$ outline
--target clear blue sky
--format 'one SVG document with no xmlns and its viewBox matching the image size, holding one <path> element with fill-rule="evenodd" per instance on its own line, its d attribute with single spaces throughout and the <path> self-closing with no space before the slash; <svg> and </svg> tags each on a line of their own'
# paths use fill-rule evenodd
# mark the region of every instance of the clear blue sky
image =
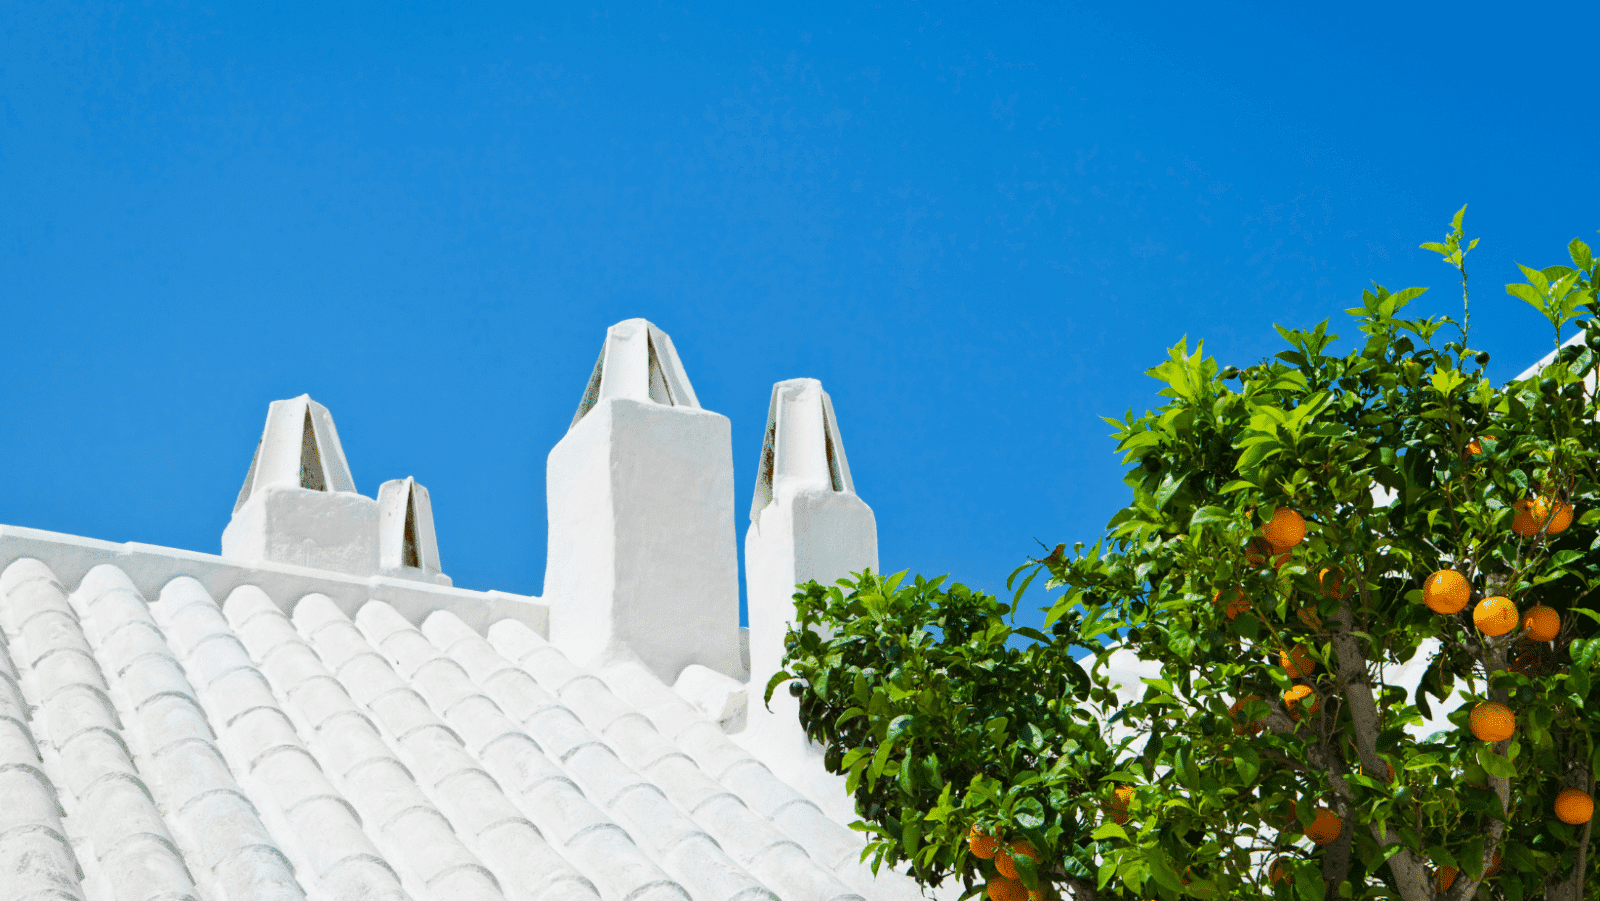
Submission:
<svg viewBox="0 0 1600 901">
<path fill-rule="evenodd" d="M 1424 308 L 1459 312 L 1450 270 L 1415 245 L 1438 238 L 1463 202 L 1476 235 L 1474 337 L 1504 378 L 1547 349 L 1543 320 L 1502 293 L 1518 262 L 1552 265 L 1574 235 L 1600 240 L 1600 149 L 1593 54 L 1580 44 L 1600 26 L 1600 4 L 1236 4 L 849 4 L 797 13 L 657 5 L 540 13 L 521 5 L 7 3 L 0 23 L 0 523 L 215 552 L 271 401 L 308 392 L 333 411 L 360 490 L 412 474 L 431 489 L 445 569 L 464 587 L 539 592 L 545 559 L 544 456 L 566 430 L 609 323 L 642 315 L 671 333 L 702 403 L 732 419 L 741 543 L 772 382 L 817 376 L 833 396 L 858 488 L 877 513 L 884 568 L 945 574 L 991 590 L 1042 541 L 1092 540 L 1124 496 L 1103 416 L 1156 402 L 1145 370 L 1185 334 L 1228 363 L 1251 363 L 1278 349 L 1270 325 L 1339 321 L 1367 283 L 1435 285 Z"/>
</svg>

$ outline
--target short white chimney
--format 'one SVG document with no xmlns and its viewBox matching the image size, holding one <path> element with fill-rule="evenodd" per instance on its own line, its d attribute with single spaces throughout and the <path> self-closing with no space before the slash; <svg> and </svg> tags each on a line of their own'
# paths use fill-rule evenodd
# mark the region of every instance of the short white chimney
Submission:
<svg viewBox="0 0 1600 901">
<path fill-rule="evenodd" d="M 868 568 L 878 568 L 876 528 L 873 512 L 856 494 L 830 398 L 817 379 L 791 379 L 774 385 L 745 546 L 752 682 L 758 690 L 782 666 L 783 640 L 793 618 L 795 586 L 813 579 L 825 585 Z"/>
<path fill-rule="evenodd" d="M 612 325 L 569 432 L 550 453 L 547 468 L 549 547 L 544 597 L 550 608 L 550 640 L 581 666 L 634 656 L 670 685 L 685 667 L 695 663 L 731 677 L 742 677 L 738 619 L 738 593 L 730 429 L 728 418 L 701 408 L 668 335 L 641 318 Z"/>
<path fill-rule="evenodd" d="M 410 477 L 403 479 L 386 481 L 380 487 L 378 496 L 380 569 L 383 575 L 452 586 L 452 580 L 442 572 L 429 495 L 427 489 Z"/>
<path fill-rule="evenodd" d="M 800 726 L 798 703 L 783 687 L 773 694 L 769 711 L 760 699 L 771 676 L 782 668 L 785 635 L 795 618 L 794 595 L 798 584 L 814 580 L 826 586 L 865 569 L 879 569 L 874 511 L 856 495 L 831 399 L 817 379 L 791 379 L 774 385 L 745 546 L 751 674 L 748 728 L 735 739 L 817 802 L 832 816 L 854 817 L 849 796 L 843 789 L 843 780 L 824 771 L 821 747 L 809 741 Z"/>
<path fill-rule="evenodd" d="M 331 416 L 325 407 L 304 396 L 270 403 L 266 425 L 229 523 L 222 536 L 222 556 L 243 562 L 278 562 L 359 575 L 371 575 L 378 570 L 377 503 L 357 492 Z"/>
</svg>

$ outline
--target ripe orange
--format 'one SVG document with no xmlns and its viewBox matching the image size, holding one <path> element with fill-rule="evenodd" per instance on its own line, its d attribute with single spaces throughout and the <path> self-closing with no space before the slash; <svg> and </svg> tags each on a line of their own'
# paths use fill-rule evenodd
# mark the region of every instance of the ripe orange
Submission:
<svg viewBox="0 0 1600 901">
<path fill-rule="evenodd" d="M 999 840 L 980 831 L 977 825 L 973 824 L 968 836 L 969 847 L 974 856 L 984 859 L 993 859 L 999 846 Z"/>
<path fill-rule="evenodd" d="M 1469 727 L 1475 737 L 1482 741 L 1493 743 L 1508 739 L 1514 734 L 1516 726 L 1514 713 L 1505 705 L 1495 702 L 1484 702 L 1475 706 L 1469 717 Z"/>
<path fill-rule="evenodd" d="M 1225 612 L 1226 618 L 1231 621 L 1242 613 L 1247 612 L 1251 609 L 1251 603 L 1245 596 L 1242 590 L 1237 590 L 1232 600 L 1228 602 Z M 1214 594 L 1213 602 L 1220 606 L 1222 602 L 1221 597 L 1222 592 L 1218 590 Z"/>
<path fill-rule="evenodd" d="M 1555 801 L 1554 808 L 1558 819 L 1569 825 L 1582 825 L 1591 819 L 1594 809 L 1594 802 L 1591 796 L 1579 790 L 1568 788 L 1559 793 Z"/>
<path fill-rule="evenodd" d="M 1546 531 L 1547 534 L 1559 534 L 1569 527 L 1573 519 L 1574 511 L 1572 505 L 1561 502 L 1555 502 Z"/>
<path fill-rule="evenodd" d="M 1473 610 L 1473 621 L 1478 630 L 1491 637 L 1505 634 L 1518 626 L 1519 618 L 1517 608 L 1509 599 L 1503 596 L 1492 596 L 1480 602 Z"/>
<path fill-rule="evenodd" d="M 1523 618 L 1523 627 L 1527 638 L 1537 642 L 1546 642 L 1554 640 L 1560 631 L 1561 617 L 1554 609 L 1543 605 L 1538 605 L 1528 609 Z"/>
<path fill-rule="evenodd" d="M 1291 555 L 1288 550 L 1273 547 L 1270 543 L 1262 539 L 1257 539 L 1246 549 L 1246 562 L 1252 566 L 1264 566 L 1268 556 L 1271 556 L 1275 567 L 1280 568 L 1288 563 Z"/>
<path fill-rule="evenodd" d="M 1480 442 L 1477 438 L 1473 438 L 1469 443 L 1466 448 L 1464 456 L 1479 455 L 1483 452 Z"/>
<path fill-rule="evenodd" d="M 1526 537 L 1537 535 L 1544 527 L 1551 514 L 1550 505 L 1543 497 L 1518 500 L 1513 505 L 1515 512 L 1512 528 L 1513 532 L 1519 536 Z"/>
<path fill-rule="evenodd" d="M 1318 708 L 1318 702 L 1311 687 L 1304 685 L 1296 685 L 1284 693 L 1283 702 L 1286 710 L 1292 719 L 1299 720 L 1302 714 L 1302 708 L 1307 716 L 1315 713 Z"/>
<path fill-rule="evenodd" d="M 1457 613 L 1465 607 L 1471 596 L 1471 587 L 1465 577 L 1453 570 L 1444 569 L 1433 573 L 1424 581 L 1423 594 L 1425 605 L 1435 613 L 1446 615 Z"/>
<path fill-rule="evenodd" d="M 1447 865 L 1439 870 L 1437 874 L 1437 883 L 1439 892 L 1443 892 L 1448 891 L 1453 884 L 1458 874 L 1457 868 Z"/>
<path fill-rule="evenodd" d="M 1280 652 L 1280 663 L 1288 676 L 1292 679 L 1303 679 L 1308 678 L 1316 671 L 1316 663 L 1304 647 L 1297 646 L 1291 649 Z"/>
<path fill-rule="evenodd" d="M 1123 785 L 1115 788 L 1110 802 L 1108 806 L 1110 810 L 1113 821 L 1119 824 L 1126 824 L 1129 819 L 1127 811 L 1135 793 L 1135 787 Z"/>
<path fill-rule="evenodd" d="M 1288 858 L 1278 858 L 1271 866 L 1269 870 L 1269 883 L 1275 885 L 1287 880 L 1286 864 L 1288 863 Z"/>
<path fill-rule="evenodd" d="M 1024 840 L 1010 843 L 1005 849 L 999 851 L 994 858 L 995 865 L 1001 874 L 1011 879 L 1019 879 L 1014 860 L 1012 855 L 1025 855 L 1036 861 L 1038 860 L 1038 853 L 1032 845 Z"/>
<path fill-rule="evenodd" d="M 1028 893 L 1021 881 L 1015 878 L 997 877 L 988 881 L 986 885 L 986 891 L 991 901 L 1027 901 Z"/>
<path fill-rule="evenodd" d="M 1323 568 L 1318 575 L 1318 582 L 1323 596 L 1338 599 L 1344 599 L 1350 597 L 1356 586 L 1351 582 L 1347 582 L 1344 571 L 1340 568 Z"/>
<path fill-rule="evenodd" d="M 1316 845 L 1328 845 L 1338 840 L 1342 832 L 1342 821 L 1337 814 L 1327 808 L 1318 808 L 1314 822 L 1305 828 L 1305 833 Z"/>
<path fill-rule="evenodd" d="M 1277 507 L 1270 520 L 1262 529 L 1262 535 L 1275 551 L 1286 551 L 1301 543 L 1305 535 L 1305 520 L 1295 511 L 1285 507 Z"/>
<path fill-rule="evenodd" d="M 1242 725 L 1237 722 L 1240 710 L 1246 702 L 1263 700 L 1260 696 L 1250 695 L 1236 700 L 1230 708 L 1230 716 L 1235 720 L 1234 731 L 1238 734 L 1244 734 L 1247 729 L 1252 736 L 1259 733 L 1263 727 L 1259 721 L 1253 721 L 1246 725 Z M 1132 791 L 1130 787 L 1129 792 L 1130 798 Z"/>
</svg>

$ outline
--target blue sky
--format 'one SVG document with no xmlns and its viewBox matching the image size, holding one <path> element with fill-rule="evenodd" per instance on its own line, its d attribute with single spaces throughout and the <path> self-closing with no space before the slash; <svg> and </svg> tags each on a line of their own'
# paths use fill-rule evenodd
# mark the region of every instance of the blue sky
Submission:
<svg viewBox="0 0 1600 901">
<path fill-rule="evenodd" d="M 848 4 L 799 12 L 657 5 L 530 11 L 526 5 L 218 5 L 9 3 L 0 32 L 0 423 L 0 523 L 215 552 L 271 401 L 308 392 L 332 410 L 360 490 L 411 474 L 431 489 L 444 567 L 462 587 L 539 592 L 545 559 L 544 459 L 569 424 L 608 324 L 642 315 L 671 333 L 702 403 L 732 419 L 741 542 L 772 382 L 817 376 L 833 396 L 859 492 L 877 513 L 883 566 L 953 577 L 992 591 L 1042 541 L 1092 540 L 1125 496 L 1103 416 L 1156 402 L 1146 370 L 1185 335 L 1227 363 L 1250 363 L 1278 350 L 1271 325 L 1339 321 L 1367 283 L 1435 285 L 1424 309 L 1460 312 L 1449 269 L 1415 245 L 1440 238 L 1458 206 L 1483 243 L 1474 255 L 1474 343 L 1494 354 L 1491 373 L 1509 377 L 1548 348 L 1542 319 L 1502 292 L 1516 265 L 1563 263 L 1565 242 L 1600 228 L 1600 145 L 1592 55 L 1567 38 L 1600 27 L 1596 4 L 1457 5 L 1397 12 L 1394 4 Z"/>
</svg>

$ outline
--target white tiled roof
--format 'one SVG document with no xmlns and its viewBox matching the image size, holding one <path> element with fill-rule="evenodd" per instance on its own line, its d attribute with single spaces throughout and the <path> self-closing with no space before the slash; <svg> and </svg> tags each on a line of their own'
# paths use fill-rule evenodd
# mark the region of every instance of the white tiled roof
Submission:
<svg viewBox="0 0 1600 901">
<path fill-rule="evenodd" d="M 508 597 L 439 586 L 397 586 L 281 566 L 232 571 L 217 557 L 145 547 L 84 570 L 81 540 L 11 528 L 0 533 L 0 717 L 0 898 L 117 901 L 492 899 L 643 901 L 837 901 L 915 897 L 915 885 L 899 874 L 874 875 L 859 861 L 863 838 L 835 820 L 728 738 L 713 721 L 638 663 L 581 670 L 539 633 L 539 616 L 504 616 Z"/>
</svg>

